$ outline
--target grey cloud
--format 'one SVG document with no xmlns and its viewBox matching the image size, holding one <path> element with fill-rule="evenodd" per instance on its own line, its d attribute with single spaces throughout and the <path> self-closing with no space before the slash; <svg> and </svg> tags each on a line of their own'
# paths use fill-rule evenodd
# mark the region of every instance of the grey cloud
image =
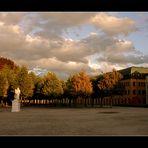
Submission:
<svg viewBox="0 0 148 148">
<path fill-rule="evenodd" d="M 113 35 L 124 34 L 126 35 L 130 33 L 131 32 L 137 31 L 136 23 L 132 19 L 126 18 L 121 18 L 116 16 L 112 16 L 106 13 L 84 13 L 80 12 L 76 13 L 68 12 L 70 13 L 48 13 L 45 12 L 41 13 L 31 13 L 35 15 L 27 15 L 24 19 L 24 21 L 29 22 L 27 27 L 29 31 L 31 31 L 35 28 L 39 28 L 43 29 L 39 31 L 34 34 L 45 37 L 56 38 L 60 37 L 61 34 L 69 29 L 67 28 L 80 27 L 86 24 L 89 25 L 91 25 L 97 28 L 97 29 L 101 29 L 103 32 L 108 34 L 109 35 Z M 31 22 L 30 20 L 31 18 Z"/>
<path fill-rule="evenodd" d="M 54 13 L 45 12 L 41 13 L 30 13 L 33 15 L 28 15 L 25 17 L 23 23 L 24 21 L 25 27 L 28 29 L 25 29 L 26 33 L 34 32 L 32 31 L 36 28 L 40 28 L 42 30 L 35 32 L 34 33 L 34 34 L 47 38 L 53 39 L 57 38 L 56 39 L 60 38 L 60 35 L 62 35 L 62 33 L 67 31 L 68 28 L 71 28 L 77 26 L 77 27 L 86 24 L 84 23 L 88 23 L 90 18 L 96 14 L 97 13 L 69 13 Z"/>
<path fill-rule="evenodd" d="M 132 42 L 118 39 L 113 37 L 106 34 L 102 35 L 92 34 L 78 41 L 65 40 L 62 36 L 63 32 L 70 28 L 75 27 L 82 26 L 86 24 L 92 24 L 91 19 L 93 17 L 97 14 L 95 13 L 33 13 L 26 13 L 7 15 L 2 15 L 0 12 L 0 21 L 5 22 L 5 26 L 0 26 L 0 55 L 13 59 L 19 64 L 25 64 L 29 66 L 29 68 L 33 68 L 37 66 L 43 68 L 50 70 L 63 75 L 67 75 L 71 73 L 76 72 L 82 69 L 86 70 L 90 73 L 95 73 L 94 69 L 88 65 L 88 58 L 86 57 L 96 54 L 100 54 L 97 60 L 98 64 L 103 63 L 102 66 L 105 62 L 112 65 L 117 63 L 123 65 L 129 63 L 137 64 L 142 63 L 148 63 L 147 56 L 143 56 L 142 53 L 137 51 L 134 46 Z M 126 31 L 130 32 L 129 28 L 126 28 Z M 35 30 L 39 28 L 42 30 Z M 121 33 L 118 29 L 119 33 Z"/>
<path fill-rule="evenodd" d="M 63 47 L 62 48 L 56 55 L 56 56 L 59 60 L 66 61 L 80 61 L 87 62 L 85 58 L 88 56 L 92 55 L 99 52 L 105 51 L 107 48 L 107 47 L 112 45 L 116 43 L 115 42 L 112 38 L 108 38 L 107 36 L 90 36 L 88 37 L 76 42 L 75 41 L 71 43 L 67 42 L 63 43 Z M 66 49 L 68 50 L 63 50 Z"/>
<path fill-rule="evenodd" d="M 122 47 L 116 46 L 118 44 L 114 44 L 116 45 L 113 45 L 106 50 L 99 54 L 103 55 L 101 56 L 96 60 L 101 61 L 103 61 L 108 62 L 114 64 L 121 64 L 119 65 L 126 64 L 130 64 L 128 63 L 135 64 L 141 64 L 147 62 L 148 62 L 147 57 L 147 55 L 143 55 L 143 53 L 135 49 L 133 45 L 132 44 L 128 46 L 120 46 Z M 110 49 L 112 50 L 107 50 Z M 113 47 L 115 48 L 112 48 Z"/>
<path fill-rule="evenodd" d="M 70 61 L 79 62 L 77 63 L 81 62 L 85 65 L 89 61 L 87 61 L 86 57 L 97 53 L 101 55 L 99 59 L 98 60 L 110 62 L 115 63 L 124 63 L 131 62 L 135 63 L 135 61 L 139 62 L 141 63 L 142 62 L 139 57 L 137 61 L 137 58 L 131 55 L 130 57 L 128 56 L 124 56 L 123 52 L 124 53 L 129 53 L 138 54 L 135 49 L 132 43 L 123 40 L 121 41 L 112 37 L 109 37 L 105 35 L 91 35 L 79 41 L 65 41 L 64 39 L 60 40 L 48 40 L 44 38 L 41 37 L 36 39 L 32 38 L 33 41 L 27 41 L 24 34 L 19 34 L 20 36 L 18 39 L 18 34 L 14 32 L 8 32 L 6 33 L 5 34 L 6 38 L 1 37 L 1 51 L 3 48 L 3 56 L 8 56 L 18 60 L 20 59 L 25 61 L 26 60 L 28 64 L 29 65 L 33 67 L 37 62 L 39 66 L 49 67 L 47 66 L 51 65 L 45 64 L 46 59 L 44 62 L 40 63 L 40 59 L 44 59 L 43 58 L 47 59 L 51 58 L 56 57 L 57 60 L 62 61 L 56 66 L 53 62 L 53 64 L 55 68 L 50 66 L 50 69 L 57 71 L 64 70 L 63 67 L 70 71 L 74 71 L 81 68 L 77 68 L 73 69 L 69 69 L 69 66 L 64 66 L 66 65 L 62 64 Z M 9 44 L 7 44 L 7 41 L 9 41 Z M 34 61 L 36 62 L 31 62 Z"/>
<path fill-rule="evenodd" d="M 127 63 L 136 64 L 141 64 L 145 62 L 143 58 L 141 56 L 137 55 L 129 55 L 119 54 L 121 55 L 116 55 L 108 57 L 107 60 L 107 61 L 116 64 L 114 63 L 123 64 L 129 64 Z"/>
<path fill-rule="evenodd" d="M 63 78 L 70 75 L 71 74 L 73 74 L 80 71 L 80 70 L 84 70 L 88 72 L 89 73 L 90 73 L 94 70 L 92 69 L 88 66 L 89 65 L 81 62 L 62 62 L 55 58 L 42 58 L 44 59 L 37 60 L 33 60 L 29 61 L 30 67 L 34 72 L 36 68 L 34 67 L 39 67 L 44 70 L 46 69 L 47 71 L 44 72 L 50 71 L 54 72 L 61 78 Z M 17 62 L 22 64 L 23 65 L 28 65 L 28 62 L 25 60 L 19 60 L 18 58 Z"/>
</svg>

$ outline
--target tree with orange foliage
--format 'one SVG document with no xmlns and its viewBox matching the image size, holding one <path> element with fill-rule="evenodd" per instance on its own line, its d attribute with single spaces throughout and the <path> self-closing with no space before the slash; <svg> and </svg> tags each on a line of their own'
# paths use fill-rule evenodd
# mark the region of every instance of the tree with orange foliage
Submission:
<svg viewBox="0 0 148 148">
<path fill-rule="evenodd" d="M 0 71 L 6 66 L 10 67 L 9 68 L 14 70 L 15 69 L 19 67 L 14 63 L 15 62 L 9 59 L 4 57 L 0 57 Z"/>
<path fill-rule="evenodd" d="M 118 83 L 121 78 L 122 80 L 122 75 L 114 69 L 113 68 L 112 72 L 107 73 L 103 74 L 102 78 L 98 83 L 98 87 L 102 93 L 107 92 L 110 96 L 110 104 L 112 107 L 112 93 L 114 88 Z M 99 95 L 101 96 L 101 108 L 102 106 L 102 102 L 104 97 L 103 95 Z"/>
<path fill-rule="evenodd" d="M 77 102 L 77 97 L 81 97 L 85 99 L 85 106 L 86 104 L 86 99 L 92 92 L 92 86 L 89 76 L 83 71 L 80 72 L 70 77 L 67 82 L 67 87 L 72 98 L 73 98 L 74 102 Z M 71 99 L 70 100 L 71 102 Z"/>
</svg>

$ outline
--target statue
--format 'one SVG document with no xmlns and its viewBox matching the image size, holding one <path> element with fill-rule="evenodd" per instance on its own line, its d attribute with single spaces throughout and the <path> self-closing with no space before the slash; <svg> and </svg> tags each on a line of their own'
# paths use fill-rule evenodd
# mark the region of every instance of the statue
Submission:
<svg viewBox="0 0 148 148">
<path fill-rule="evenodd" d="M 19 86 L 16 90 L 15 88 L 15 93 L 14 98 L 17 100 L 19 100 L 20 92 Z"/>
<path fill-rule="evenodd" d="M 19 112 L 20 110 L 20 99 L 19 101 L 20 93 L 20 89 L 18 88 L 15 89 L 14 100 L 12 102 L 12 112 Z"/>
</svg>

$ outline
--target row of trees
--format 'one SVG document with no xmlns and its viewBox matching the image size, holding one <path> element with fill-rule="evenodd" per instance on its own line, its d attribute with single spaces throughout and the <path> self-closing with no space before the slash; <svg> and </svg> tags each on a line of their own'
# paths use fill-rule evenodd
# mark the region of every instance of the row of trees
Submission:
<svg viewBox="0 0 148 148">
<path fill-rule="evenodd" d="M 18 68 L 20 67 L 18 67 L 14 69 L 9 68 L 11 67 L 5 66 L 0 72 L 0 98 L 1 104 L 6 104 L 6 101 L 9 105 L 10 104 L 14 97 L 14 92 L 15 88 L 19 87 L 21 90 L 21 97 L 25 99 L 32 97 L 33 93 L 33 91 L 34 85 L 31 77 L 29 73 L 28 75 L 28 71 L 26 67 L 25 66 Z"/>
<path fill-rule="evenodd" d="M 77 105 L 78 98 L 82 99 L 84 103 L 84 105 L 87 105 L 87 98 L 91 98 L 92 106 L 94 103 L 93 99 L 96 98 L 100 98 L 102 103 L 103 98 L 108 95 L 111 96 L 111 100 L 113 94 L 116 93 L 116 94 L 122 92 L 122 90 L 120 90 L 116 89 L 119 81 L 122 77 L 123 76 L 114 69 L 113 70 L 112 72 L 99 75 L 95 77 L 90 77 L 86 72 L 82 71 L 80 71 L 80 72 L 70 76 L 66 81 L 61 80 L 57 77 L 55 73 L 49 72 L 46 75 L 42 76 L 38 76 L 33 73 L 34 72 L 28 73 L 28 69 L 24 66 L 20 67 L 18 67 L 15 69 L 10 69 L 9 67 L 5 66 L 0 72 L 0 98 L 1 104 L 7 104 L 5 103 L 11 104 L 11 102 L 14 96 L 14 89 L 18 87 L 20 88 L 21 92 L 21 100 L 25 101 L 29 101 L 37 99 L 37 100 L 41 100 L 43 99 L 47 101 L 53 102 L 53 101 L 57 100 L 62 102 L 63 98 L 67 98 L 69 100 L 69 104 L 70 106 L 72 101 L 73 105 Z"/>
</svg>

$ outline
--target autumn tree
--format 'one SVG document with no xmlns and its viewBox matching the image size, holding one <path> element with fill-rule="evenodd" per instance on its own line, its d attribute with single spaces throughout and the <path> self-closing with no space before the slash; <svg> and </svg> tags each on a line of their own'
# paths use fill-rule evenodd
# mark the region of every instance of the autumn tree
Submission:
<svg viewBox="0 0 148 148">
<path fill-rule="evenodd" d="M 43 91 L 42 93 L 43 85 L 44 85 L 43 78 L 40 76 L 36 76 L 36 79 L 34 81 L 34 87 L 35 85 L 34 90 L 33 97 L 34 101 L 35 99 L 39 100 L 38 99 L 40 100 L 44 98 Z"/>
<path fill-rule="evenodd" d="M 50 98 L 51 100 L 56 99 L 61 95 L 63 94 L 63 90 L 61 81 L 57 78 L 56 74 L 51 72 L 48 72 L 43 78 L 43 84 L 42 91 L 43 95 L 47 98 Z"/>
<path fill-rule="evenodd" d="M 10 67 L 8 68 L 11 69 L 15 70 L 15 69 L 19 67 L 14 63 L 15 62 L 9 59 L 4 57 L 0 57 L 0 70 L 1 70 L 6 66 Z"/>
<path fill-rule="evenodd" d="M 99 88 L 98 90 L 98 82 L 102 79 L 103 75 L 101 74 L 97 76 L 92 76 L 90 79 L 92 84 L 93 90 L 92 94 L 91 95 L 91 103 L 93 108 L 94 104 L 94 100 L 97 100 L 97 102 L 99 98 L 102 94 L 103 96 L 102 91 L 101 93 Z"/>
<path fill-rule="evenodd" d="M 7 94 L 5 93 L 6 94 L 4 98 L 5 98 L 5 103 L 8 102 L 6 103 L 10 105 L 12 100 L 13 100 L 14 96 L 14 89 L 16 85 L 16 83 L 15 79 L 18 67 L 14 69 L 12 69 L 6 65 L 0 70 L 1 77 L 5 77 L 1 80 L 4 81 L 5 81 L 5 86 L 6 84 L 8 88 L 5 90 L 5 89 L 2 91 L 7 91 Z M 1 84 L 1 88 L 3 88 L 2 84 L 3 85 L 1 82 L 0 86 Z"/>
<path fill-rule="evenodd" d="M 2 105 L 6 96 L 7 98 L 7 93 L 9 85 L 7 78 L 5 74 L 6 73 L 1 72 L 0 75 L 0 96 L 1 100 L 0 101 Z"/>
<path fill-rule="evenodd" d="M 118 84 L 119 80 L 122 78 L 122 75 L 114 69 L 113 68 L 112 72 L 110 72 L 103 74 L 102 78 L 98 83 L 98 87 L 103 94 L 105 92 L 110 95 L 110 102 L 112 107 L 112 95 L 114 87 Z M 101 107 L 102 105 L 102 101 L 104 96 L 101 96 Z"/>
<path fill-rule="evenodd" d="M 17 86 L 19 86 L 21 91 L 21 97 L 23 100 L 27 100 L 30 96 L 31 98 L 33 94 L 33 87 L 34 89 L 33 81 L 31 77 L 28 73 L 28 71 L 27 67 L 23 66 L 21 67 L 20 67 L 19 71 L 16 77 Z"/>
<path fill-rule="evenodd" d="M 7 78 L 9 84 L 14 86 L 15 88 L 16 82 L 15 84 L 15 79 L 17 72 L 18 69 L 13 70 L 15 69 L 11 69 L 7 66 L 6 66 L 2 69 L 2 73 L 4 73 Z"/>
<path fill-rule="evenodd" d="M 39 76 L 38 76 L 33 72 L 29 72 L 28 74 L 32 79 L 33 83 L 36 84 L 36 82 Z"/>
<path fill-rule="evenodd" d="M 62 85 L 63 93 L 60 97 L 60 103 L 64 104 L 63 103 L 65 102 L 62 100 L 67 99 L 68 96 L 67 95 L 68 93 L 67 92 L 68 90 L 66 85 L 66 81 L 62 80 L 60 80 L 60 81 Z"/>
<path fill-rule="evenodd" d="M 72 76 L 71 75 L 67 81 L 67 85 L 69 92 L 70 93 L 72 98 L 73 98 L 74 102 L 76 101 L 78 96 L 79 96 L 85 99 L 85 106 L 86 104 L 86 99 L 92 92 L 92 86 L 89 76 L 83 71 L 80 72 Z"/>
</svg>

